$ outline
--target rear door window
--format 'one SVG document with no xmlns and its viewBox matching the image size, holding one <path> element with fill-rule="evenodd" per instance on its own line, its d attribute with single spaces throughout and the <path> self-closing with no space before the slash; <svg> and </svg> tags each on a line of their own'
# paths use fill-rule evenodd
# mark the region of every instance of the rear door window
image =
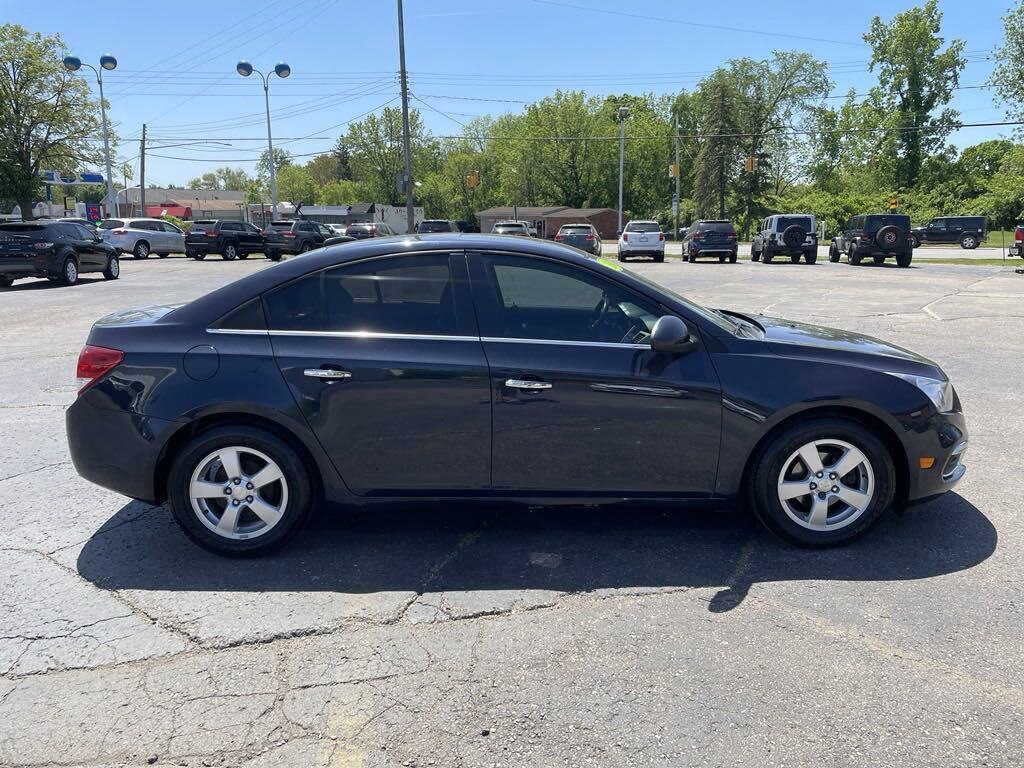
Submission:
<svg viewBox="0 0 1024 768">
<path fill-rule="evenodd" d="M 121 228 L 125 226 L 125 221 L 118 219 L 106 219 L 99 223 L 98 228 L 100 229 L 109 230 Z"/>
</svg>

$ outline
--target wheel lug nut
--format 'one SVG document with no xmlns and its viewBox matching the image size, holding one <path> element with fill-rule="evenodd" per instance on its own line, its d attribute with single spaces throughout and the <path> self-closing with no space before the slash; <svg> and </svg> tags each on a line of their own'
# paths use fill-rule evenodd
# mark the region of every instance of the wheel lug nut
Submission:
<svg viewBox="0 0 1024 768">
<path fill-rule="evenodd" d="M 241 483 L 241 479 L 239 478 L 234 478 L 232 482 L 234 483 L 232 484 L 238 485 Z"/>
<path fill-rule="evenodd" d="M 823 472 L 817 472 L 816 475 L 818 478 L 822 478 L 823 476 Z"/>
<path fill-rule="evenodd" d="M 829 479 L 834 480 L 838 479 L 837 478 L 837 475 L 834 473 L 829 473 Z"/>
<path fill-rule="evenodd" d="M 239 505 L 239 501 L 237 500 L 233 500 L 232 503 L 233 506 L 237 506 Z"/>
<path fill-rule="evenodd" d="M 839 490 L 838 486 L 834 486 L 831 488 L 831 492 L 833 493 L 837 493 Z"/>
<path fill-rule="evenodd" d="M 812 491 L 817 489 L 817 484 L 813 482 L 810 483 L 810 488 Z"/>
<path fill-rule="evenodd" d="M 824 492 L 819 492 L 818 495 L 819 499 L 826 499 L 828 495 Z"/>
<path fill-rule="evenodd" d="M 224 491 L 225 495 L 230 495 L 232 494 L 232 490 L 229 485 L 228 487 L 225 487 Z"/>
<path fill-rule="evenodd" d="M 249 482 L 247 482 L 246 485 L 246 489 L 251 490 L 255 487 L 254 486 L 253 483 Z"/>
<path fill-rule="evenodd" d="M 246 497 L 246 502 L 248 503 L 252 503 L 253 501 L 253 495 L 252 497 L 251 495 Z"/>
</svg>

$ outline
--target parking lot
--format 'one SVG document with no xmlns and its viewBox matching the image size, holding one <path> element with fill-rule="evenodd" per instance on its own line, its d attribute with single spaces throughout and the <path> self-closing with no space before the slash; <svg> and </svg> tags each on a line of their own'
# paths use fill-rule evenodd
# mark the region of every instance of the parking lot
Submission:
<svg viewBox="0 0 1024 768">
<path fill-rule="evenodd" d="M 187 542 L 167 512 L 92 486 L 76 475 L 67 455 L 62 412 L 75 394 L 74 363 L 93 320 L 118 308 L 188 300 L 267 265 L 266 260 L 125 259 L 117 281 L 87 274 L 71 289 L 29 279 L 0 294 L 0 640 L 0 765 L 491 766 L 560 765 L 767 766 L 1008 766 L 1024 764 L 1024 589 L 1021 457 L 1024 453 L 1024 276 L 996 267 L 924 264 L 910 267 L 750 263 L 743 255 L 736 265 L 631 262 L 628 267 L 704 304 L 825 324 L 878 336 L 924 354 L 941 364 L 958 389 L 970 428 L 969 471 L 955 493 L 883 521 L 864 538 L 843 549 L 807 552 L 780 544 L 740 510 L 680 515 L 662 507 L 531 509 L 510 506 L 432 505 L 320 517 L 281 554 L 255 561 L 226 561 Z"/>
</svg>

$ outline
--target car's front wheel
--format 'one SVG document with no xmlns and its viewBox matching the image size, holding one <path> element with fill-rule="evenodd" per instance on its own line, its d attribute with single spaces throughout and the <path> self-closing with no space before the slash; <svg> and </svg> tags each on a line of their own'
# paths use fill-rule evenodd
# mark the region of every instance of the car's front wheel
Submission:
<svg viewBox="0 0 1024 768">
<path fill-rule="evenodd" d="M 172 512 L 186 535 L 203 548 L 225 556 L 251 556 L 264 554 L 281 546 L 299 530 L 310 514 L 312 498 L 309 471 L 298 453 L 286 442 L 264 430 L 243 426 L 225 426 L 197 435 L 175 457 L 168 478 L 168 493 Z"/>
<path fill-rule="evenodd" d="M 114 280 L 119 278 L 119 258 L 115 253 L 109 256 L 106 267 L 103 272 L 103 277 L 107 280 Z"/>
<path fill-rule="evenodd" d="M 895 472 L 892 459 L 884 444 L 871 432 L 855 422 L 839 418 L 820 418 L 797 423 L 780 432 L 756 456 L 750 474 L 749 493 L 755 512 L 768 528 L 785 539 L 804 546 L 828 546 L 846 543 L 863 534 L 892 503 L 895 491 Z"/>
</svg>

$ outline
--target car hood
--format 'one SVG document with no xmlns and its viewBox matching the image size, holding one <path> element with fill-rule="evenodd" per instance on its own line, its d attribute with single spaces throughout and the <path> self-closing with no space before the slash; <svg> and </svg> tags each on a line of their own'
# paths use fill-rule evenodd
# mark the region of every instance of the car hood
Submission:
<svg viewBox="0 0 1024 768">
<path fill-rule="evenodd" d="M 934 362 L 923 356 L 901 347 L 866 335 L 840 329 L 762 316 L 751 318 L 764 329 L 765 341 L 773 352 L 786 355 L 804 355 L 845 361 L 892 371 L 920 373 L 933 376 L 941 370 Z"/>
</svg>

